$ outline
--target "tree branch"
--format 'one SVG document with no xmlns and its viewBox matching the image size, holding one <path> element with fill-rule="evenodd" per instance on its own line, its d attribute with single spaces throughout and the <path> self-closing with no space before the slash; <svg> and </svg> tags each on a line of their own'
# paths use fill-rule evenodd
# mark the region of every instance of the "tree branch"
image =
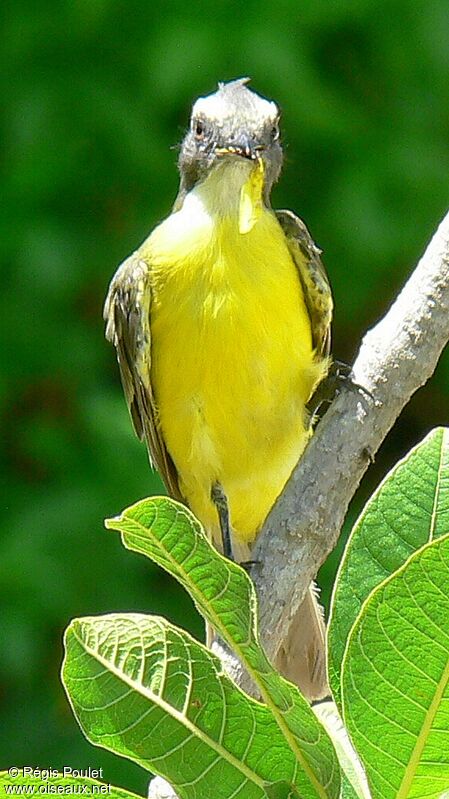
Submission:
<svg viewBox="0 0 449 799">
<path fill-rule="evenodd" d="M 415 270 L 385 317 L 365 335 L 353 368 L 354 381 L 372 394 L 373 400 L 361 392 L 345 389 L 334 401 L 318 426 L 304 454 L 268 517 L 252 553 L 254 560 L 261 563 L 252 573 L 259 599 L 259 617 L 262 640 L 269 657 L 273 660 L 281 644 L 287 640 L 290 626 L 310 584 L 319 568 L 336 544 L 348 506 L 370 461 L 413 393 L 429 379 L 449 338 L 449 213 L 443 220 Z"/>
</svg>

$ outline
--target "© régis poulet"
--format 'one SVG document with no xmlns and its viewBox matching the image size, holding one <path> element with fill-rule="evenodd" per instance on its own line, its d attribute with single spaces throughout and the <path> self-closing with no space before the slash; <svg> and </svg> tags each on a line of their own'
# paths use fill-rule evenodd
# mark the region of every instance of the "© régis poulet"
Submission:
<svg viewBox="0 0 449 799">
<path fill-rule="evenodd" d="M 195 102 L 188 131 L 182 143 L 179 160 L 180 189 L 171 213 L 120 267 L 112 281 L 106 302 L 107 337 L 116 346 L 125 395 L 137 435 L 146 441 L 151 460 L 159 471 L 170 494 L 190 506 L 218 548 L 239 560 L 248 560 L 251 545 L 301 455 L 311 434 L 310 416 L 305 407 L 317 386 L 328 372 L 332 297 L 319 252 L 302 221 L 289 211 L 273 211 L 270 204 L 270 190 L 279 176 L 282 163 L 278 106 L 248 89 L 245 79 L 219 85 L 218 91 Z M 312 587 L 304 602 L 299 625 L 294 678 L 309 699 L 318 699 L 326 693 L 323 621 Z"/>
</svg>

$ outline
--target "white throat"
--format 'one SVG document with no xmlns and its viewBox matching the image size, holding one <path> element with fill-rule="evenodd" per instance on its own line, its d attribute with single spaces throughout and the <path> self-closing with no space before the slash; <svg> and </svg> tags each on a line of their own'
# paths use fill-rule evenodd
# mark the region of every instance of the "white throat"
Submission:
<svg viewBox="0 0 449 799">
<path fill-rule="evenodd" d="M 193 188 L 186 196 L 184 205 L 194 203 L 197 209 L 199 204 L 209 216 L 214 218 L 221 217 L 233 217 L 238 218 L 240 206 L 242 188 L 248 180 L 254 167 L 254 162 L 241 158 L 232 157 L 224 160 L 214 168 L 204 181 Z"/>
</svg>

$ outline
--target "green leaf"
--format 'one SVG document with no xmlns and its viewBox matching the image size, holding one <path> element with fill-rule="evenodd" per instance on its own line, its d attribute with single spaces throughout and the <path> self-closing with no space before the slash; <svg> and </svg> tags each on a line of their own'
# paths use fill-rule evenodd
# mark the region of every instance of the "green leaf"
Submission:
<svg viewBox="0 0 449 799">
<path fill-rule="evenodd" d="M 371 786 L 374 799 L 432 799 L 449 787 L 449 535 L 427 545 L 412 556 L 403 567 L 374 591 L 366 602 L 351 633 L 342 668 L 343 711 L 345 723 L 365 767 Z"/>
<path fill-rule="evenodd" d="M 373 589 L 403 565 L 410 555 L 429 541 L 438 537 L 449 530 L 449 429 L 437 428 L 393 468 L 366 505 L 353 529 L 338 572 L 332 599 L 328 638 L 329 659 L 328 664 L 329 678 L 335 700 L 341 711 L 340 676 L 342 659 L 351 629 L 364 601 Z"/>
<path fill-rule="evenodd" d="M 241 797 L 259 799 L 266 797 L 265 783 L 283 780 L 290 784 L 296 781 L 297 764 L 268 708 L 238 690 L 223 670 L 220 660 L 185 632 L 171 625 L 164 619 L 135 614 L 114 615 L 73 620 L 65 635 L 66 656 L 63 666 L 63 679 L 75 716 L 89 741 L 131 759 L 143 767 L 161 775 L 173 785 L 180 797 Z M 304 797 L 317 797 L 316 793 L 309 789 L 303 792 Z"/>
<path fill-rule="evenodd" d="M 192 596 L 200 612 L 234 651 L 259 688 L 264 701 L 270 709 L 300 766 L 294 785 L 306 796 L 337 797 L 339 792 L 340 771 L 332 743 L 297 688 L 285 680 L 273 669 L 260 645 L 257 628 L 257 604 L 254 586 L 244 570 L 220 555 L 207 540 L 199 523 L 185 506 L 165 497 L 158 497 L 136 503 L 119 517 L 106 522 L 106 526 L 121 532 L 124 545 L 128 548 L 146 555 L 158 563 L 176 578 Z"/>
<path fill-rule="evenodd" d="M 41 776 L 30 776 L 24 768 L 20 768 L 17 776 L 11 776 L 11 771 L 0 771 L 0 793 L 1 797 L 23 795 L 33 795 L 37 796 L 48 795 L 70 795 L 107 796 L 113 799 L 142 799 L 135 794 L 122 789 L 87 777 L 67 776 L 49 769 L 41 769 Z"/>
<path fill-rule="evenodd" d="M 268 799 L 301 799 L 301 797 L 295 789 L 289 784 L 285 782 L 277 782 L 270 785 L 265 786 L 265 788 Z"/>
</svg>

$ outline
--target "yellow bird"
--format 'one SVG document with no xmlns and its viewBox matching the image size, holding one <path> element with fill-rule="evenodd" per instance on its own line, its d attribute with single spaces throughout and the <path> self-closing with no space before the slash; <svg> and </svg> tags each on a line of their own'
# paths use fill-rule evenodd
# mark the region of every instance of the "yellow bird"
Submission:
<svg viewBox="0 0 449 799">
<path fill-rule="evenodd" d="M 217 547 L 238 560 L 245 560 L 267 515 L 302 454 L 312 431 L 307 404 L 318 384 L 328 374 L 332 304 L 331 293 L 319 252 L 303 222 L 290 211 L 273 211 L 270 204 L 270 190 L 280 174 L 282 159 L 278 106 L 251 91 L 242 79 L 219 85 L 218 92 L 196 100 L 179 156 L 180 188 L 172 212 L 119 268 L 111 284 L 105 306 L 106 336 L 116 346 L 124 390 L 136 432 L 145 442 L 170 494 L 188 505 L 204 526 Z M 325 691 L 323 629 L 321 614 L 312 590 L 303 607 L 302 633 L 304 642 L 298 680 L 308 697 L 317 698 Z"/>
</svg>

